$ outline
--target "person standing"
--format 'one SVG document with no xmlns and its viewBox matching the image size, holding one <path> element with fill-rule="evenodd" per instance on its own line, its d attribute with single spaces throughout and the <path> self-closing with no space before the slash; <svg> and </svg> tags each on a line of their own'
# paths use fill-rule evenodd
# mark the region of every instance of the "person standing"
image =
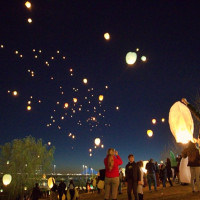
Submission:
<svg viewBox="0 0 200 200">
<path fill-rule="evenodd" d="M 31 200 L 37 200 L 41 197 L 41 193 L 38 183 L 36 183 L 34 188 L 33 189 L 31 196 Z"/>
<path fill-rule="evenodd" d="M 187 148 L 183 150 L 182 154 L 183 158 L 186 158 L 188 155 L 188 165 L 190 168 L 191 176 L 191 180 L 192 192 L 195 192 L 195 184 L 194 180 L 196 180 L 197 187 L 198 189 L 198 193 L 200 190 L 200 182 L 199 177 L 200 179 L 200 158 L 199 151 L 196 146 L 195 144 L 190 141 Z"/>
<path fill-rule="evenodd" d="M 122 170 L 122 168 L 120 168 L 119 171 L 119 189 L 118 187 L 119 194 L 122 194 L 122 184 L 124 176 Z"/>
<path fill-rule="evenodd" d="M 112 199 L 113 200 L 117 200 L 118 191 L 119 183 L 119 165 L 122 165 L 123 161 L 122 160 L 118 154 L 119 153 L 112 148 L 109 148 L 107 152 L 107 156 L 104 160 L 105 170 L 105 200 L 108 200 L 110 197 L 111 195 Z"/>
<path fill-rule="evenodd" d="M 127 183 L 127 190 L 128 196 L 128 200 L 132 200 L 132 198 L 131 193 L 133 189 L 133 195 L 134 193 L 135 200 L 138 200 L 138 196 L 137 191 L 138 184 L 141 184 L 141 175 L 140 170 L 138 166 L 135 162 L 134 159 L 134 155 L 132 154 L 131 153 L 128 157 L 129 162 L 128 163 L 126 166 L 125 171 L 125 179 Z"/>
<path fill-rule="evenodd" d="M 171 181 L 172 173 L 171 166 L 171 162 L 169 158 L 167 158 L 166 166 L 167 172 L 167 178 L 170 184 L 170 186 L 174 186 L 173 185 Z"/>
<path fill-rule="evenodd" d="M 143 179 L 144 181 L 143 177 L 144 173 L 142 168 L 143 166 L 143 161 L 138 161 L 137 164 L 140 170 L 141 179 L 141 183 L 138 183 L 137 191 L 139 199 L 139 200 L 143 200 L 143 189 L 144 183 Z"/>
<path fill-rule="evenodd" d="M 66 185 L 64 182 L 65 181 L 60 181 L 58 188 L 59 200 L 63 200 L 62 199 L 63 194 L 66 195 L 65 191 Z"/>
<path fill-rule="evenodd" d="M 167 172 L 166 168 L 164 164 L 162 164 L 160 169 L 160 173 L 159 173 L 161 181 L 162 181 L 163 188 L 166 188 L 166 182 L 167 176 Z"/>
<path fill-rule="evenodd" d="M 154 189 L 155 191 L 157 190 L 157 186 L 155 172 L 156 168 L 155 167 L 155 163 L 154 165 L 152 157 L 146 165 L 147 175 L 147 177 L 149 188 L 150 193 L 152 191 L 151 188 L 151 184 L 153 181 L 154 185 Z"/>
</svg>

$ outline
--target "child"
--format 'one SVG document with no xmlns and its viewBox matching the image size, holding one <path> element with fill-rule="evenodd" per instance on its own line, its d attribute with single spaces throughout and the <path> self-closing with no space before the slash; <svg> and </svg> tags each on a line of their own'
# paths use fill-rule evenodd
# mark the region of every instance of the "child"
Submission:
<svg viewBox="0 0 200 200">
<path fill-rule="evenodd" d="M 139 200 L 143 200 L 143 184 L 144 186 L 143 176 L 144 174 L 142 169 L 143 165 L 143 161 L 138 161 L 137 164 L 140 169 L 141 178 L 141 182 L 142 183 L 138 184 L 137 188 L 137 192 L 138 194 Z"/>
</svg>

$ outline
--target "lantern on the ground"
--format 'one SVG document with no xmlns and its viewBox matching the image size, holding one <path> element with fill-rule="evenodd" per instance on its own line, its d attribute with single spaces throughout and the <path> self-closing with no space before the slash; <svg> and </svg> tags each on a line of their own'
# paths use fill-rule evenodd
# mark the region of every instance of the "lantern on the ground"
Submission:
<svg viewBox="0 0 200 200">
<path fill-rule="evenodd" d="M 6 186 L 10 184 L 12 180 L 12 176 L 9 174 L 5 174 L 2 179 L 4 185 Z"/>
<path fill-rule="evenodd" d="M 177 143 L 181 143 L 185 144 L 193 140 L 193 137 L 194 125 L 190 110 L 183 104 L 179 101 L 175 103 L 174 103 L 170 109 L 169 116 L 169 121 L 170 129 Z"/>
<path fill-rule="evenodd" d="M 52 188 L 55 182 L 55 179 L 52 177 L 51 176 L 48 180 L 48 187 L 51 188 Z"/>
<path fill-rule="evenodd" d="M 126 54 L 126 62 L 128 65 L 132 65 L 136 62 L 137 58 L 137 54 L 134 52 L 130 52 Z"/>
</svg>

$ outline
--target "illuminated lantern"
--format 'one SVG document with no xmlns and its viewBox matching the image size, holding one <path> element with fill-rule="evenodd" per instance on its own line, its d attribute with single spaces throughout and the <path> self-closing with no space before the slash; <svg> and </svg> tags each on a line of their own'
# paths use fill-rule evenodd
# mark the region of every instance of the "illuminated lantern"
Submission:
<svg viewBox="0 0 200 200">
<path fill-rule="evenodd" d="M 26 185 L 24 188 L 25 192 L 27 189 Z"/>
<path fill-rule="evenodd" d="M 78 99 L 77 101 L 77 98 L 73 98 L 73 102 L 76 103 L 77 103 Z"/>
<path fill-rule="evenodd" d="M 162 122 L 164 123 L 165 122 L 165 118 L 162 118 L 161 121 Z"/>
<path fill-rule="evenodd" d="M 68 108 L 69 106 L 68 102 L 67 104 L 66 102 L 64 105 L 64 108 Z"/>
<path fill-rule="evenodd" d="M 182 158 L 180 163 L 179 170 L 180 181 L 183 183 L 191 183 L 191 176 L 190 167 L 188 165 L 188 157 L 184 158 Z"/>
<path fill-rule="evenodd" d="M 94 142 L 96 146 L 99 146 L 101 141 L 100 138 L 96 138 Z"/>
<path fill-rule="evenodd" d="M 25 5 L 27 8 L 31 8 L 31 4 L 28 0 L 26 3 L 25 1 Z"/>
<path fill-rule="evenodd" d="M 177 143 L 181 143 L 185 144 L 193 140 L 193 136 L 194 126 L 193 120 L 189 109 L 183 104 L 179 101 L 175 103 L 174 103 L 170 109 L 169 116 L 169 121 L 170 129 L 172 133 L 175 138 Z"/>
<path fill-rule="evenodd" d="M 31 106 L 29 106 L 31 105 L 27 106 L 27 110 L 30 111 L 31 110 Z"/>
<path fill-rule="evenodd" d="M 32 19 L 30 18 L 29 17 L 27 21 L 29 22 L 27 23 L 32 23 Z"/>
<path fill-rule="evenodd" d="M 151 130 L 147 130 L 147 135 L 150 137 L 154 136 L 153 135 L 153 131 Z"/>
<path fill-rule="evenodd" d="M 152 119 L 152 124 L 156 124 L 156 119 Z"/>
<path fill-rule="evenodd" d="M 92 149 L 89 149 L 89 152 L 92 152 Z"/>
<path fill-rule="evenodd" d="M 139 48 L 136 48 L 137 53 L 139 50 Z"/>
<path fill-rule="evenodd" d="M 119 110 L 119 106 L 118 107 L 117 105 L 116 110 Z"/>
<path fill-rule="evenodd" d="M 88 81 L 85 77 L 83 80 L 84 85 L 85 84 L 89 83 L 88 82 Z"/>
<path fill-rule="evenodd" d="M 102 143 L 101 148 L 104 148 L 104 145 Z"/>
<path fill-rule="evenodd" d="M 51 144 L 51 142 L 48 142 L 49 147 Z"/>
<path fill-rule="evenodd" d="M 105 33 L 104 36 L 105 39 L 108 40 L 110 39 L 110 34 L 109 33 Z"/>
<path fill-rule="evenodd" d="M 12 180 L 12 176 L 9 174 L 5 174 L 2 179 L 4 185 L 6 186 L 10 184 Z"/>
<path fill-rule="evenodd" d="M 17 96 L 18 94 L 18 92 L 16 91 L 14 91 L 12 92 L 13 96 Z"/>
<path fill-rule="evenodd" d="M 141 59 L 144 63 L 147 59 L 146 56 L 142 56 Z"/>
<path fill-rule="evenodd" d="M 130 52 L 126 54 L 126 62 L 128 65 L 132 65 L 136 62 L 137 58 L 137 54 L 134 52 Z"/>
<path fill-rule="evenodd" d="M 99 101 L 103 101 L 104 97 L 103 95 L 99 95 Z"/>
<path fill-rule="evenodd" d="M 51 188 L 52 188 L 55 182 L 55 179 L 52 177 L 51 176 L 48 180 L 48 187 Z"/>
<path fill-rule="evenodd" d="M 90 153 L 89 155 L 91 158 L 92 154 L 92 153 Z"/>
</svg>

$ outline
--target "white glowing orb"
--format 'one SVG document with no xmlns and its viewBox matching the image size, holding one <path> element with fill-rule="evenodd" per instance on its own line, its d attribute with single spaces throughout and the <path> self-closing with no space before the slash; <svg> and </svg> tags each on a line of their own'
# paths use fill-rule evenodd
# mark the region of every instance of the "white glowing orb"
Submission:
<svg viewBox="0 0 200 200">
<path fill-rule="evenodd" d="M 99 146 L 101 142 L 100 138 L 96 138 L 94 142 L 96 146 Z"/>
<path fill-rule="evenodd" d="M 77 103 L 78 99 L 77 101 L 77 98 L 73 98 L 73 102 L 76 103 Z"/>
<path fill-rule="evenodd" d="M 13 91 L 12 95 L 13 93 L 13 96 L 17 96 L 18 94 L 18 92 L 17 91 Z"/>
<path fill-rule="evenodd" d="M 165 118 L 163 118 L 162 117 L 161 122 L 165 122 Z"/>
<path fill-rule="evenodd" d="M 137 58 L 137 54 L 134 52 L 130 52 L 126 54 L 126 62 L 128 65 L 132 65 L 136 62 Z"/>
<path fill-rule="evenodd" d="M 64 105 L 64 108 L 68 108 L 69 106 L 68 102 L 67 104 L 66 102 Z"/>
<path fill-rule="evenodd" d="M 51 142 L 48 142 L 49 147 L 51 144 Z"/>
<path fill-rule="evenodd" d="M 147 59 L 146 56 L 142 56 L 141 59 L 143 62 L 146 62 Z"/>
<path fill-rule="evenodd" d="M 147 133 L 148 137 L 152 137 L 153 135 L 153 131 L 151 130 L 147 130 Z"/>
<path fill-rule="evenodd" d="M 108 40 L 110 39 L 110 34 L 109 33 L 105 33 L 104 36 L 105 39 Z"/>
<path fill-rule="evenodd" d="M 29 17 L 27 21 L 29 22 L 27 23 L 32 23 L 32 19 L 30 18 Z"/>
<path fill-rule="evenodd" d="M 4 185 L 6 186 L 10 184 L 12 180 L 12 176 L 9 174 L 5 174 L 2 179 Z"/>
<path fill-rule="evenodd" d="M 89 83 L 88 82 L 88 81 L 85 77 L 83 80 L 84 85 L 85 84 Z"/>
</svg>

